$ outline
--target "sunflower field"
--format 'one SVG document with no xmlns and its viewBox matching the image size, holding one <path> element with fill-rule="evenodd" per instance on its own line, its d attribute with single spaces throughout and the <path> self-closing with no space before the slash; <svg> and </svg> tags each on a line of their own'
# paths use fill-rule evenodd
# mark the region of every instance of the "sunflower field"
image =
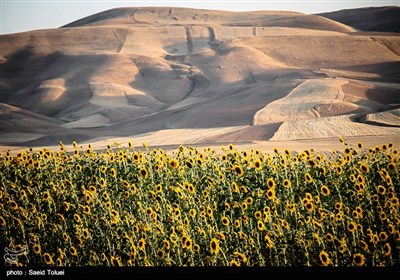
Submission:
<svg viewBox="0 0 400 280">
<path fill-rule="evenodd" d="M 73 141 L 70 151 L 62 142 L 58 151 L 43 149 L 36 151 L 29 149 L 13 155 L 9 152 L 0 155 L 0 238 L 2 253 L 6 249 L 18 252 L 27 245 L 28 252 L 17 256 L 15 263 L 3 262 L 7 266 L 251 266 L 333 266 L 338 267 L 361 266 L 400 266 L 400 228 L 399 201 L 400 195 L 399 152 L 392 142 L 366 149 L 361 142 L 356 146 L 349 145 L 341 138 L 343 149 L 327 155 L 310 150 L 299 152 L 275 150 L 269 153 L 254 149 L 240 151 L 232 144 L 221 147 L 222 151 L 217 152 L 211 148 L 197 148 L 182 146 L 172 151 L 132 145 L 123 146 L 117 143 L 102 150 L 94 150 L 89 144 L 87 149 Z"/>
</svg>

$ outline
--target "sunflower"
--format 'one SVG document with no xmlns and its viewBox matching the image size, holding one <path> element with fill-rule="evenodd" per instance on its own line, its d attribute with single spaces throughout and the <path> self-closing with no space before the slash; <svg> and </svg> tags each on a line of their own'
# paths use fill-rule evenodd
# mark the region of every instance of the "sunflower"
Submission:
<svg viewBox="0 0 400 280">
<path fill-rule="evenodd" d="M 148 176 L 148 172 L 145 168 L 141 168 L 139 172 L 139 175 L 144 178 L 147 178 Z"/>
<path fill-rule="evenodd" d="M 106 180 L 104 178 L 100 178 L 99 182 L 100 186 L 100 187 L 104 188 L 106 185 Z"/>
<path fill-rule="evenodd" d="M 59 267 L 62 267 L 63 265 L 63 263 L 62 258 L 58 257 L 56 260 L 56 261 L 55 265 Z"/>
<path fill-rule="evenodd" d="M 232 267 L 240 267 L 240 264 L 237 260 L 233 259 L 229 262 L 229 265 Z"/>
<path fill-rule="evenodd" d="M 312 177 L 309 173 L 305 173 L 305 179 L 307 183 L 312 183 L 313 182 L 313 178 Z"/>
<path fill-rule="evenodd" d="M 239 228 L 241 224 L 239 219 L 238 219 L 234 221 L 234 226 L 235 228 Z"/>
<path fill-rule="evenodd" d="M 369 168 L 366 164 L 362 163 L 360 165 L 360 169 L 362 173 L 368 173 L 369 172 Z"/>
<path fill-rule="evenodd" d="M 186 216 L 183 221 L 183 225 L 186 226 L 186 229 L 190 224 L 189 220 Z"/>
<path fill-rule="evenodd" d="M 79 164 L 76 165 L 76 170 L 77 172 L 81 172 L 82 170 L 82 166 Z"/>
<path fill-rule="evenodd" d="M 122 265 L 120 257 L 118 257 L 112 256 L 111 259 L 111 266 L 115 266 L 118 267 Z"/>
<path fill-rule="evenodd" d="M 40 161 L 36 161 L 35 163 L 34 161 L 34 167 L 38 169 L 40 168 L 41 164 L 41 162 Z"/>
<path fill-rule="evenodd" d="M 386 188 L 384 186 L 380 185 L 378 185 L 377 190 L 379 194 L 384 195 L 386 191 Z"/>
<path fill-rule="evenodd" d="M 170 242 L 166 239 L 163 240 L 163 245 L 165 249 L 169 250 L 170 248 Z"/>
<path fill-rule="evenodd" d="M 244 172 L 243 171 L 242 167 L 238 165 L 235 165 L 234 167 L 233 165 L 233 169 L 239 176 L 243 175 Z"/>
<path fill-rule="evenodd" d="M 162 185 L 161 184 L 157 184 L 155 189 L 156 193 L 161 193 L 163 189 Z"/>
<path fill-rule="evenodd" d="M 141 238 L 138 243 L 138 249 L 142 251 L 145 249 L 146 243 L 145 239 L 143 238 Z"/>
<path fill-rule="evenodd" d="M 70 240 L 70 239 L 69 235 L 65 232 L 63 234 L 63 239 L 65 242 L 69 242 Z"/>
<path fill-rule="evenodd" d="M 177 168 L 179 166 L 179 162 L 175 159 L 171 159 L 169 162 L 170 166 L 173 168 Z"/>
<path fill-rule="evenodd" d="M 222 232 L 216 232 L 217 239 L 218 238 L 222 240 L 226 240 L 225 234 Z"/>
<path fill-rule="evenodd" d="M 352 221 L 350 221 L 347 225 L 347 229 L 349 232 L 353 232 L 356 231 L 357 227 L 357 225 Z"/>
<path fill-rule="evenodd" d="M 382 241 L 386 241 L 388 238 L 388 236 L 386 232 L 385 231 L 381 231 L 379 234 L 379 239 Z"/>
<path fill-rule="evenodd" d="M 380 172 L 379 172 L 383 179 L 384 179 L 389 176 L 389 174 L 387 170 L 385 169 L 381 169 Z"/>
<path fill-rule="evenodd" d="M 53 264 L 53 260 L 51 255 L 49 253 L 45 253 L 43 256 L 44 261 L 46 265 L 50 265 Z"/>
<path fill-rule="evenodd" d="M 44 221 L 48 220 L 47 219 L 47 215 L 44 213 L 41 214 L 41 219 Z"/>
<path fill-rule="evenodd" d="M 339 202 L 335 203 L 335 209 L 337 210 L 341 210 L 343 208 L 343 204 Z"/>
<path fill-rule="evenodd" d="M 294 213 L 295 209 L 295 204 L 291 202 L 292 203 L 287 203 L 285 207 L 285 209 L 289 211 L 290 213 Z"/>
<path fill-rule="evenodd" d="M 234 254 L 234 256 L 238 258 L 244 263 L 245 263 L 249 260 L 248 259 L 245 254 L 241 253 L 237 251 L 235 251 Z"/>
<path fill-rule="evenodd" d="M 389 224 L 388 227 L 388 231 L 390 234 L 394 234 L 395 232 L 395 226 L 393 224 Z"/>
<path fill-rule="evenodd" d="M 306 207 L 307 211 L 311 212 L 315 209 L 314 205 L 311 201 L 307 201 L 309 202 L 305 204 L 305 209 Z"/>
<path fill-rule="evenodd" d="M 400 231 L 396 230 L 393 235 L 394 235 L 394 239 L 397 241 L 400 241 Z"/>
<path fill-rule="evenodd" d="M 385 243 L 383 247 L 383 251 L 386 256 L 387 256 L 391 255 L 391 245 L 389 243 Z"/>
<path fill-rule="evenodd" d="M 77 251 L 75 247 L 73 246 L 71 246 L 68 251 L 69 251 L 70 255 L 73 256 L 77 256 Z"/>
<path fill-rule="evenodd" d="M 388 164 L 388 169 L 391 170 L 395 170 L 396 168 L 396 164 L 392 162 Z"/>
<path fill-rule="evenodd" d="M 189 238 L 187 238 L 185 242 L 183 247 L 189 250 L 193 249 L 192 248 L 193 243 L 191 239 Z"/>
<path fill-rule="evenodd" d="M 245 201 L 245 203 L 249 205 L 253 204 L 253 198 L 251 197 L 247 197 Z"/>
<path fill-rule="evenodd" d="M 2 216 L 0 216 L 0 226 L 5 227 L 7 223 L 6 222 L 5 218 Z"/>
<path fill-rule="evenodd" d="M 365 184 L 365 179 L 364 178 L 360 173 L 357 177 L 357 182 L 360 184 Z"/>
<path fill-rule="evenodd" d="M 359 206 L 357 206 L 354 211 L 356 211 L 358 213 L 359 217 L 361 217 L 362 219 L 363 215 L 363 211 L 361 207 Z"/>
<path fill-rule="evenodd" d="M 195 217 L 197 213 L 196 209 L 193 208 L 189 210 L 189 214 L 193 219 Z"/>
<path fill-rule="evenodd" d="M 148 207 L 145 212 L 146 212 L 147 215 L 151 215 L 153 212 L 153 211 L 152 207 Z"/>
<path fill-rule="evenodd" d="M 275 192 L 274 188 L 271 188 L 267 190 L 266 195 L 268 199 L 274 199 L 275 197 Z"/>
<path fill-rule="evenodd" d="M 80 218 L 79 214 L 75 214 L 74 213 L 73 218 L 76 223 L 80 223 L 81 222 L 81 218 Z"/>
<path fill-rule="evenodd" d="M 265 225 L 262 220 L 258 220 L 257 222 L 257 226 L 258 230 L 263 231 L 265 230 Z"/>
<path fill-rule="evenodd" d="M 105 166 L 101 166 L 100 168 L 100 172 L 103 173 L 105 173 L 107 169 L 107 167 Z"/>
<path fill-rule="evenodd" d="M 90 215 L 91 211 L 90 207 L 88 205 L 84 205 L 86 206 L 83 206 L 83 213 L 87 215 Z"/>
<path fill-rule="evenodd" d="M 365 251 L 369 250 L 368 249 L 368 244 L 364 241 L 363 240 L 359 240 L 358 244 L 361 249 Z"/>
<path fill-rule="evenodd" d="M 262 165 L 260 160 L 255 160 L 254 162 L 254 166 L 256 169 L 257 170 L 261 170 L 262 169 Z"/>
<path fill-rule="evenodd" d="M 359 213 L 355 210 L 353 211 L 352 212 L 352 216 L 356 219 L 360 218 L 359 217 Z"/>
<path fill-rule="evenodd" d="M 267 233 L 264 237 L 264 241 L 266 242 L 267 248 L 271 249 L 275 247 L 273 246 L 275 246 L 273 242 Z"/>
<path fill-rule="evenodd" d="M 110 169 L 111 177 L 116 178 L 117 174 L 117 171 L 113 168 Z"/>
<path fill-rule="evenodd" d="M 108 193 L 106 192 L 105 191 L 102 195 L 103 199 L 107 201 L 109 201 L 110 197 Z"/>
<path fill-rule="evenodd" d="M 310 159 L 309 161 L 308 159 L 308 163 L 311 167 L 315 167 L 317 164 L 314 160 Z"/>
<path fill-rule="evenodd" d="M 365 259 L 364 255 L 360 253 L 357 253 L 353 255 L 353 264 L 357 266 L 363 266 L 365 263 Z"/>
<path fill-rule="evenodd" d="M 104 262 L 105 261 L 108 259 L 105 253 L 103 251 L 100 256 L 100 260 Z"/>
<path fill-rule="evenodd" d="M 230 220 L 225 216 L 224 215 L 221 219 L 222 224 L 225 226 L 229 226 L 230 222 Z"/>
<path fill-rule="evenodd" d="M 261 211 L 256 211 L 254 214 L 255 219 L 259 220 L 260 219 L 262 218 L 262 214 Z"/>
<path fill-rule="evenodd" d="M 239 192 L 239 188 L 236 182 L 232 182 L 231 186 L 231 190 L 235 193 L 238 193 Z"/>
<path fill-rule="evenodd" d="M 74 239 L 74 243 L 78 245 L 79 246 L 83 245 L 83 241 L 82 240 L 79 236 L 75 236 Z"/>
<path fill-rule="evenodd" d="M 266 184 L 268 188 L 274 188 L 275 186 L 275 182 L 273 178 L 268 178 Z"/>
<path fill-rule="evenodd" d="M 41 246 L 38 244 L 34 244 L 33 246 L 33 250 L 35 254 L 40 254 L 41 252 Z"/>
<path fill-rule="evenodd" d="M 189 193 L 194 194 L 196 190 L 195 189 L 193 185 L 194 184 L 188 184 L 188 185 L 187 189 Z"/>
<path fill-rule="evenodd" d="M 285 219 L 280 219 L 279 221 L 282 227 L 286 228 L 287 229 L 291 228 L 290 227 L 288 223 Z"/>
<path fill-rule="evenodd" d="M 189 169 L 191 169 L 193 165 L 193 161 L 194 160 L 190 159 L 186 161 L 185 164 Z"/>
<path fill-rule="evenodd" d="M 323 266 L 327 266 L 332 263 L 331 262 L 331 261 L 327 252 L 323 251 L 321 251 L 319 255 L 319 257 L 321 261 Z"/>
<path fill-rule="evenodd" d="M 247 236 L 243 231 L 239 231 L 241 232 L 238 232 L 238 236 L 240 240 L 244 240 L 248 237 Z"/>
<path fill-rule="evenodd" d="M 9 203 L 10 209 L 13 210 L 17 210 L 18 209 L 18 205 L 14 200 L 10 200 Z"/>
<path fill-rule="evenodd" d="M 92 185 L 91 184 L 88 188 L 88 189 L 91 194 L 95 194 L 97 191 L 96 187 Z"/>
<path fill-rule="evenodd" d="M 120 218 L 119 213 L 115 210 L 111 210 L 110 215 L 111 220 L 111 224 L 118 224 L 120 220 Z"/>
<path fill-rule="evenodd" d="M 283 186 L 286 188 L 290 188 L 291 187 L 291 183 L 290 180 L 286 179 L 283 181 Z"/>
<path fill-rule="evenodd" d="M 330 194 L 330 189 L 325 185 L 324 184 L 321 188 L 321 192 L 323 196 L 329 196 Z"/>
<path fill-rule="evenodd" d="M 157 257 L 160 259 L 164 259 L 165 255 L 165 253 L 162 249 L 158 249 L 156 255 L 157 253 Z"/>
<path fill-rule="evenodd" d="M 199 227 L 198 231 L 200 235 L 202 238 L 206 238 L 207 234 L 205 230 L 204 229 L 200 229 Z"/>
<path fill-rule="evenodd" d="M 326 240 L 329 242 L 333 242 L 334 241 L 334 237 L 331 233 L 327 233 L 325 236 Z"/>
<path fill-rule="evenodd" d="M 219 243 L 218 239 L 214 238 L 212 239 L 211 239 L 210 243 L 210 247 L 211 253 L 216 255 L 218 254 L 220 249 L 219 244 Z"/>
<path fill-rule="evenodd" d="M 83 238 L 85 239 L 89 239 L 90 237 L 90 233 L 88 228 L 84 228 L 86 229 L 83 229 L 82 234 Z"/>
</svg>

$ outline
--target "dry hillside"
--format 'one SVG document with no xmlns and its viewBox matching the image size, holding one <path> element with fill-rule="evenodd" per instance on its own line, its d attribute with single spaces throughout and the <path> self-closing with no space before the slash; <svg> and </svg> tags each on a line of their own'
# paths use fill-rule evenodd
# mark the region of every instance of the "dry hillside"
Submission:
<svg viewBox="0 0 400 280">
<path fill-rule="evenodd" d="M 387 137 L 396 141 L 400 132 L 400 35 L 396 33 L 380 32 L 369 34 L 323 16 L 281 11 L 233 12 L 176 8 L 119 8 L 86 17 L 59 28 L 1 35 L 0 74 L 0 144 L 2 150 L 18 147 L 56 145 L 61 141 L 68 144 L 73 141 L 93 143 L 110 139 L 133 139 L 137 142 L 146 141 L 151 145 L 205 144 L 214 145 L 227 142 L 244 143 L 257 143 L 261 141 L 310 140 L 315 143 L 339 137 Z"/>
</svg>

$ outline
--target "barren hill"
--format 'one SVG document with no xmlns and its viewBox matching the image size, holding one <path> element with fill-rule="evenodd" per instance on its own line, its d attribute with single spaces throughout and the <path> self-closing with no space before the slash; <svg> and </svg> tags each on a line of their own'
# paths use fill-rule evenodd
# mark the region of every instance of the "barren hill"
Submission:
<svg viewBox="0 0 400 280">
<path fill-rule="evenodd" d="M 12 146 L 30 146 L 57 145 L 60 140 L 65 143 L 114 139 L 125 137 L 146 141 L 151 145 L 210 144 L 229 142 L 241 143 L 309 139 L 332 139 L 341 135 L 347 137 L 384 136 L 397 137 L 400 132 L 400 35 L 384 33 L 367 34 L 342 23 L 321 16 L 281 11 L 233 12 L 176 8 L 119 8 L 89 16 L 56 29 L 38 30 L 1 36 L 0 75 L 0 144 L 4 150 Z"/>
<path fill-rule="evenodd" d="M 321 13 L 317 15 L 319 15 L 364 31 L 396 32 L 400 32 L 400 6 L 388 6 L 386 7 L 371 7 L 352 9 L 348 9 L 326 13 Z"/>
</svg>

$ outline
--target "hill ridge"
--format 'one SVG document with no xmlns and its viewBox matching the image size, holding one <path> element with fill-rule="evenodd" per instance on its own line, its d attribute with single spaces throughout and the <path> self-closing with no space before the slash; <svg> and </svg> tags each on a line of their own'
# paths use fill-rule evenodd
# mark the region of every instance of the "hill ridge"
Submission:
<svg viewBox="0 0 400 280">
<path fill-rule="evenodd" d="M 159 145 L 219 143 L 229 141 L 244 143 L 290 139 L 331 139 L 335 132 L 352 137 L 392 136 L 400 133 L 398 109 L 400 105 L 400 34 L 377 32 L 372 34 L 360 31 L 321 16 L 281 11 L 236 12 L 167 8 L 125 8 L 110 10 L 86 17 L 59 28 L 2 35 L 2 51 L 0 55 L 0 104 L 0 148 L 29 145 L 38 146 L 72 142 L 93 141 L 131 137 Z"/>
</svg>

